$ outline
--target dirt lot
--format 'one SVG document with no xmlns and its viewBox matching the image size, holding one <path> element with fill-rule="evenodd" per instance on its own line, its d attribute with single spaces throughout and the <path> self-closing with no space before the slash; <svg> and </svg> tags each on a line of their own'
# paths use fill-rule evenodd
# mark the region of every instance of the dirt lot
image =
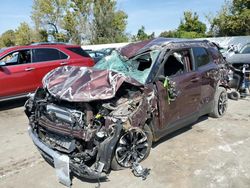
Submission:
<svg viewBox="0 0 250 188">
<path fill-rule="evenodd" d="M 152 187 L 156 188 L 167 187 L 212 187 L 250 187 L 250 99 L 236 101 L 230 101 L 228 112 L 222 119 L 214 119 L 206 117 L 202 117 L 199 122 L 195 123 L 191 128 L 186 128 L 168 136 L 161 141 L 155 144 L 151 151 L 150 157 L 141 164 L 146 167 L 151 168 L 151 172 L 147 180 L 143 181 L 139 178 L 134 177 L 130 169 L 113 172 L 109 175 L 109 181 L 101 183 L 101 187 L 105 188 L 116 187 Z M 34 187 L 39 188 L 57 188 L 65 186 L 58 183 L 54 169 L 45 162 L 40 156 L 27 133 L 27 128 L 28 122 L 23 112 L 23 107 L 14 107 L 23 105 L 23 101 L 15 101 L 11 103 L 0 103 L 0 187 L 9 188 L 15 187 L 24 188 Z M 87 182 L 74 178 L 72 188 L 85 187 L 90 187 L 94 188 L 97 184 L 96 182 Z"/>
</svg>

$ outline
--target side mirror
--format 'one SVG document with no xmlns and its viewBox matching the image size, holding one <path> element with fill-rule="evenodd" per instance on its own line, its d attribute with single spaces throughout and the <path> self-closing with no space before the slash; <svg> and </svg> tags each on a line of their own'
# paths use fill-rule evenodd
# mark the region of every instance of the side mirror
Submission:
<svg viewBox="0 0 250 188">
<path fill-rule="evenodd" d="M 5 62 L 0 62 L 0 67 L 3 66 L 7 65 L 6 64 Z"/>
</svg>

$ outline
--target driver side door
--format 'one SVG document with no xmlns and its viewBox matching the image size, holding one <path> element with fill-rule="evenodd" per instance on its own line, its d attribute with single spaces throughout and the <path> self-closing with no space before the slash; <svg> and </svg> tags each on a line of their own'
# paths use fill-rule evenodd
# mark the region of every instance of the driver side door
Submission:
<svg viewBox="0 0 250 188">
<path fill-rule="evenodd" d="M 173 100 L 169 99 L 169 94 L 170 88 L 164 86 L 164 81 L 157 81 L 156 85 L 158 92 L 159 119 L 160 131 L 162 135 L 169 133 L 195 121 L 198 117 L 200 106 L 201 84 L 201 79 L 199 73 L 196 72 L 193 62 L 190 49 L 183 49 L 185 50 L 172 51 L 168 56 L 165 62 L 161 65 L 159 73 L 170 80 L 174 83 L 175 92 L 176 96 Z"/>
<path fill-rule="evenodd" d="M 33 70 L 29 66 L 31 61 L 30 56 L 31 58 L 31 53 L 29 49 L 24 49 L 26 50 L 22 50 L 11 52 L 7 54 L 3 57 L 0 60 L 2 63 L 3 61 L 5 65 L 0 66 L 0 83 L 1 87 L 0 92 L 0 98 L 11 97 L 21 95 L 33 91 L 35 86 L 34 86 L 33 82 L 34 76 Z"/>
</svg>

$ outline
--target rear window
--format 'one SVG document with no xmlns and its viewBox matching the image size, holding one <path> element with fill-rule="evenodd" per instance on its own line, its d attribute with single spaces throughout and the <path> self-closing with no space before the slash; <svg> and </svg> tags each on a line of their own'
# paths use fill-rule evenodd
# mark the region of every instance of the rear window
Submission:
<svg viewBox="0 0 250 188">
<path fill-rule="evenodd" d="M 81 47 L 71 47 L 67 48 L 67 49 L 83 57 L 90 57 L 88 53 L 84 51 Z"/>
<path fill-rule="evenodd" d="M 67 59 L 68 56 L 63 53 L 60 51 L 56 49 L 50 48 L 43 48 L 39 49 L 35 49 L 31 50 L 33 51 L 33 62 L 37 62 L 50 61 L 63 59 Z"/>
<path fill-rule="evenodd" d="M 193 52 L 195 61 L 198 67 L 200 67 L 209 63 L 210 62 L 210 58 L 208 53 L 205 48 L 198 47 L 194 47 L 196 48 L 193 48 Z"/>
</svg>

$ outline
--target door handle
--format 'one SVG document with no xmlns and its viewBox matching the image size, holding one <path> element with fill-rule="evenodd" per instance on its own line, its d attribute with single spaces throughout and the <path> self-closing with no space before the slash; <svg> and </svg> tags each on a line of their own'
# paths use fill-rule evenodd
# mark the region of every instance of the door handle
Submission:
<svg viewBox="0 0 250 188">
<path fill-rule="evenodd" d="M 30 67 L 26 68 L 25 67 L 25 71 L 31 71 L 35 69 L 36 68 Z"/>
<path fill-rule="evenodd" d="M 199 77 L 195 77 L 191 79 L 191 82 L 195 82 L 199 81 L 200 78 Z"/>
<path fill-rule="evenodd" d="M 64 65 L 68 64 L 68 62 L 61 62 L 60 65 Z"/>
</svg>

